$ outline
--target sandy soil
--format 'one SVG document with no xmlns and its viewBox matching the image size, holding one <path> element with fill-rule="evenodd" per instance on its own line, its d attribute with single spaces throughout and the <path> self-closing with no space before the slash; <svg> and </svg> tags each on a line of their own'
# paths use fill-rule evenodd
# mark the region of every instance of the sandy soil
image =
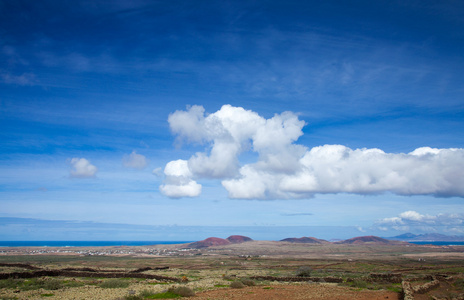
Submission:
<svg viewBox="0 0 464 300">
<path fill-rule="evenodd" d="M 354 289 L 328 284 L 316 284 L 288 285 L 283 284 L 281 285 L 274 285 L 266 287 L 260 286 L 248 287 L 241 289 L 221 289 L 199 293 L 194 297 L 188 299 L 205 300 L 222 299 L 226 300 L 239 299 L 262 300 L 286 300 L 290 299 L 294 300 L 303 299 L 326 300 L 349 300 L 353 299 L 362 300 L 379 300 L 390 299 L 397 300 L 401 299 L 400 294 L 388 291 L 379 291 L 365 290 L 359 291 Z"/>
</svg>

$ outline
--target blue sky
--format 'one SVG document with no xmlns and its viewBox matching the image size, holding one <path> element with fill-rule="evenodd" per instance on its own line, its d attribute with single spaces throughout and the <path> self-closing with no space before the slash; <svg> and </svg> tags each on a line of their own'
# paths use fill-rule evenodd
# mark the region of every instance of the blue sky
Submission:
<svg viewBox="0 0 464 300">
<path fill-rule="evenodd" d="M 7 240 L 102 240 L 195 240 L 214 235 L 248 234 L 255 239 L 278 239 L 294 236 L 311 236 L 330 239 L 372 234 L 388 237 L 406 232 L 420 233 L 429 232 L 464 235 L 464 75 L 464 4 L 458 1 L 113 1 L 0 1 L 0 239 Z"/>
</svg>

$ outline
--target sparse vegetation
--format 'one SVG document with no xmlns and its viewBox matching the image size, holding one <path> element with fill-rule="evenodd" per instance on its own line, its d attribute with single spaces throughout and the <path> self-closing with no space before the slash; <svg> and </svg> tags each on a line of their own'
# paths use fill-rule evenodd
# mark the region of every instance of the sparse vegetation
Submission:
<svg viewBox="0 0 464 300">
<path fill-rule="evenodd" d="M 0 280 L 0 288 L 13 289 L 17 289 L 25 291 L 30 290 L 37 290 L 42 288 L 46 290 L 57 290 L 63 287 L 63 282 L 57 279 L 48 278 L 44 279 L 40 278 L 40 279 L 36 278 L 28 279 L 13 279 L 9 278 L 11 279 Z"/>
<path fill-rule="evenodd" d="M 263 253 L 263 256 L 253 255 L 253 259 L 242 259 L 240 250 L 232 254 L 230 250 L 217 249 L 209 250 L 213 255 L 177 257 L 160 257 L 156 259 L 141 257 L 81 257 L 22 255 L 24 256 L 0 256 L 0 261 L 6 261 L 13 266 L 1 266 L 2 273 L 29 273 L 37 271 L 21 267 L 15 262 L 49 271 L 71 269 L 90 273 L 81 277 L 52 276 L 48 277 L 6 279 L 0 280 L 0 299 L 26 298 L 28 294 L 31 299 L 46 297 L 68 298 L 76 291 L 87 293 L 95 290 L 104 295 L 111 295 L 112 299 L 136 300 L 149 299 L 172 299 L 190 295 L 194 291 L 184 292 L 176 288 L 194 287 L 197 293 L 216 288 L 216 292 L 235 293 L 227 287 L 238 288 L 249 286 L 248 290 L 256 294 L 260 289 L 263 293 L 274 288 L 274 281 L 280 281 L 282 285 L 292 281 L 313 282 L 309 284 L 301 284 L 301 288 L 320 289 L 322 281 L 331 282 L 335 279 L 340 279 L 339 285 L 348 292 L 382 290 L 386 293 L 391 292 L 400 293 L 402 289 L 401 283 L 385 280 L 389 276 L 370 276 L 374 274 L 398 274 L 405 280 L 410 280 L 414 284 L 426 284 L 434 274 L 448 274 L 454 277 L 443 281 L 442 288 L 432 291 L 429 295 L 462 295 L 464 288 L 462 253 L 463 248 L 435 248 L 411 246 L 407 247 L 398 246 L 389 248 L 372 246 L 333 245 L 311 246 L 292 245 L 292 248 L 248 248 L 242 250 L 252 253 Z M 133 278 L 131 274 L 152 276 L 162 275 L 173 280 L 159 279 L 155 277 Z M 125 274 L 120 278 L 93 277 L 103 275 Z M 416 257 L 422 257 L 422 252 L 427 254 L 427 261 L 419 261 Z M 141 268 L 148 269 L 142 272 L 131 273 Z M 91 284 L 97 288 L 80 288 Z M 188 282 L 182 283 L 182 276 L 187 278 Z M 169 268 L 156 270 L 161 265 Z M 328 258 L 327 254 L 334 255 L 335 259 Z M 89 294 L 82 298 L 93 299 Z M 102 295 L 99 299 L 110 299 Z M 168 290 L 173 283 L 177 285 Z M 140 292 L 144 285 L 147 289 Z M 282 256 L 282 252 L 291 254 Z M 162 285 L 168 285 L 164 291 Z M 256 289 L 252 285 L 260 285 Z M 434 252 L 438 254 L 431 258 Z M 311 252 L 310 257 L 304 257 Z"/>
<path fill-rule="evenodd" d="M 127 280 L 121 279 L 110 279 L 102 282 L 99 286 L 102 288 L 127 288 L 130 284 L 131 283 Z"/>
<path fill-rule="evenodd" d="M 5 288 L 9 289 L 13 289 L 17 287 L 18 285 L 24 281 L 24 280 L 13 279 L 9 278 L 10 279 L 0 280 L 0 289 Z"/>
</svg>

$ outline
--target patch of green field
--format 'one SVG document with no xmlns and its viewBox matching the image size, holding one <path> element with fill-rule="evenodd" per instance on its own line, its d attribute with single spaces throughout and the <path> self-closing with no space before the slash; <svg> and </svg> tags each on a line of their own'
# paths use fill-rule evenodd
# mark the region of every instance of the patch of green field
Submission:
<svg viewBox="0 0 464 300">
<path fill-rule="evenodd" d="M 62 281 L 57 279 L 48 278 L 44 279 L 40 278 L 22 279 L 13 279 L 9 278 L 11 279 L 0 280 L 0 288 L 13 289 L 18 289 L 23 291 L 43 289 L 48 290 L 58 290 L 64 286 Z"/>
<path fill-rule="evenodd" d="M 168 292 L 158 293 L 147 297 L 144 299 L 167 299 L 180 298 L 181 296 L 177 294 L 167 291 Z"/>
</svg>

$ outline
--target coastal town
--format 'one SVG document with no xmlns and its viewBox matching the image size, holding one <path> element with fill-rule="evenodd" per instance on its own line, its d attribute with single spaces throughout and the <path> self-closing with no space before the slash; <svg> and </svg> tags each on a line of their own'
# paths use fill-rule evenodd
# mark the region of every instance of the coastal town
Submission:
<svg viewBox="0 0 464 300">
<path fill-rule="evenodd" d="M 6 247 L 0 250 L 0 255 L 63 255 L 99 256 L 156 256 L 190 256 L 201 255 L 201 253 L 198 249 L 188 248 L 165 248 L 143 247 L 134 247 L 120 246 L 118 247 L 43 247 L 20 247 L 16 248 L 12 247 Z"/>
</svg>

